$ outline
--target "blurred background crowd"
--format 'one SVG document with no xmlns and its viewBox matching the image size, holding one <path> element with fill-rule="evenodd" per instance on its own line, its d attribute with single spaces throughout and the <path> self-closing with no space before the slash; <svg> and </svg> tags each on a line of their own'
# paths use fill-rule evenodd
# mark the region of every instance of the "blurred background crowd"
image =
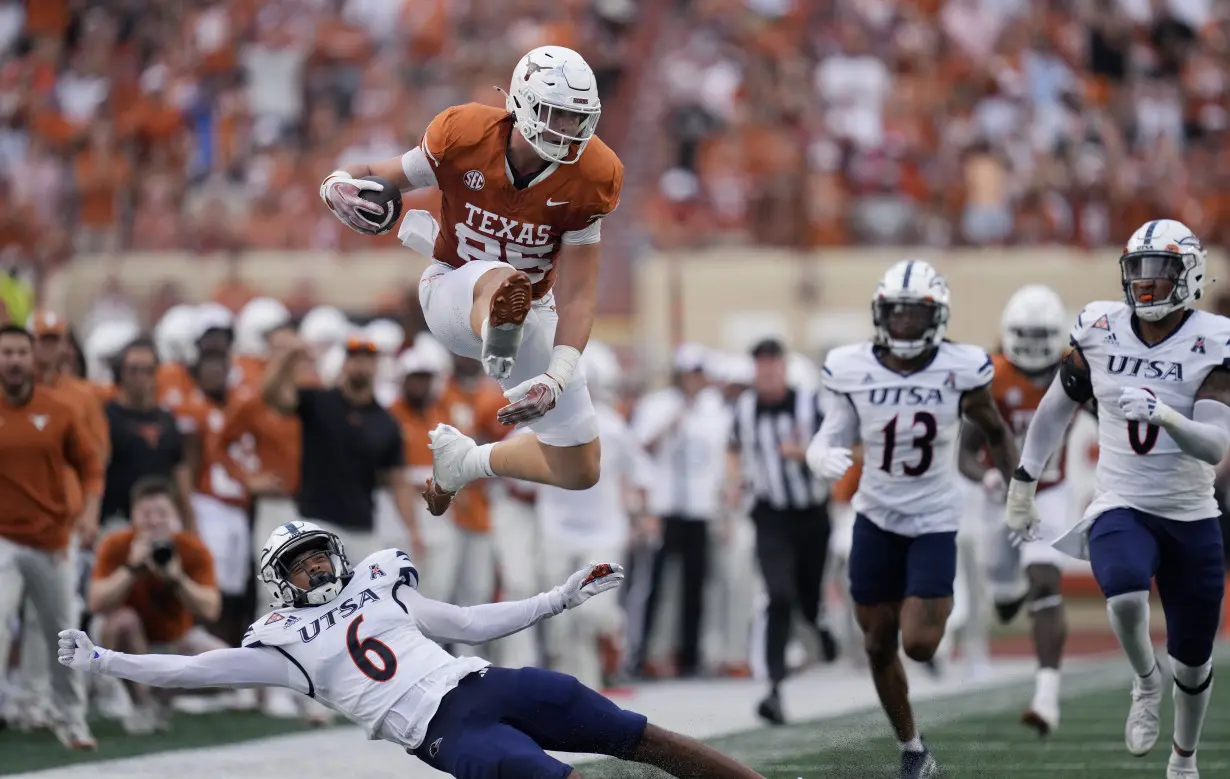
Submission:
<svg viewBox="0 0 1230 779">
<path fill-rule="evenodd" d="M 842 247 L 1116 246 L 1144 220 L 1162 215 L 1183 220 L 1210 246 L 1225 245 L 1230 226 L 1230 4 L 1209 0 L 189 0 L 0 0 L 0 300 L 10 321 L 26 324 L 49 276 L 155 252 L 184 252 L 226 262 L 227 276 L 216 289 L 191 288 L 148 277 L 128 286 L 116 275 L 94 290 L 89 305 L 43 321 L 36 340 L 59 339 L 68 371 L 99 386 L 100 401 L 130 409 L 107 419 L 113 439 L 125 414 L 145 413 L 152 392 L 198 456 L 178 455 L 174 489 L 189 529 L 202 518 L 187 499 L 212 493 L 208 441 L 258 389 L 272 333 L 293 330 L 316 347 L 311 381 L 331 387 L 368 356 L 378 396 L 402 425 L 408 466 L 429 467 L 425 419 L 473 419 L 492 389 L 475 365 L 443 356 L 424 333 L 415 272 L 362 307 L 332 308 L 329 289 L 307 275 L 275 302 L 245 274 L 245 251 L 325 252 L 343 263 L 352 252 L 391 248 L 382 263 L 406 256 L 392 235 L 368 239 L 346 229 L 317 199 L 321 179 L 340 165 L 392 156 L 416 145 L 430 118 L 450 105 L 472 101 L 501 105 L 511 66 L 528 49 L 551 42 L 579 50 L 597 71 L 604 112 L 598 131 L 628 167 L 622 204 L 603 233 L 604 272 L 624 273 L 649 251 L 766 246 L 824 253 Z M 586 669 L 597 685 L 637 676 L 764 673 L 751 636 L 763 627 L 752 552 L 749 524 L 722 485 L 730 401 L 761 379 L 750 355 L 685 346 L 674 353 L 666 395 L 645 393 L 640 366 L 609 356 L 590 382 L 631 429 L 630 448 L 665 472 L 703 448 L 713 487 L 694 508 L 652 501 L 653 479 L 637 475 L 618 543 L 648 554 L 639 575 L 658 568 L 664 518 L 673 514 L 711 522 L 701 537 L 714 545 L 704 595 L 680 612 L 680 583 L 668 576 L 660 601 L 631 586 L 625 611 L 597 629 L 602 660 Z M 458 525 L 463 536 L 491 534 L 500 514 L 532 513 L 534 496 L 502 482 L 485 486 Z M 257 603 L 245 547 L 228 575 L 207 577 L 234 623 L 213 631 L 230 643 Z M 492 576 L 472 599 L 528 594 L 495 559 L 510 546 L 470 544 Z M 21 649 L 4 715 L 25 724 L 44 688 L 26 686 L 19 671 L 35 649 Z M 246 512 L 263 491 L 285 500 L 293 489 L 245 477 L 226 455 L 240 493 L 223 501 Z M 792 665 L 841 654 L 823 634 L 820 646 L 791 645 Z M 154 378 L 154 359 L 184 368 L 175 401 Z M 815 363 L 794 353 L 785 377 L 792 386 L 815 384 Z M 467 563 L 458 558 L 433 595 L 456 600 Z M 842 555 L 841 518 L 850 484 L 833 493 L 834 556 Z M 117 715 L 133 733 L 166 724 L 119 706 Z M 559 662 L 546 642 L 494 651 Z M 271 714 L 317 716 L 294 702 L 260 701 Z M 247 395 L 228 396 L 227 371 L 242 364 Z M 406 208 L 436 208 L 435 191 L 407 194 Z M 278 316 L 245 325 L 244 312 L 254 300 Z M 387 496 L 377 514 L 400 527 Z M 694 644 L 680 661 L 678 630 Z M 654 424 L 638 422 L 638 409 L 654 408 Z M 858 640 L 834 623 L 835 640 Z M 201 384 L 205 357 L 214 386 Z M 155 337 L 131 349 L 142 330 Z"/>
</svg>

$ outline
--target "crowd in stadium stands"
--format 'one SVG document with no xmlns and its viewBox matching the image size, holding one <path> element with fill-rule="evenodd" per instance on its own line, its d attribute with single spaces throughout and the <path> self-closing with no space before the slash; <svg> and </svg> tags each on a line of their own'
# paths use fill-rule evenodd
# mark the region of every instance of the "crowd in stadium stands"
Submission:
<svg viewBox="0 0 1230 779">
<path fill-rule="evenodd" d="M 185 0 L 181 2 L 66 0 L 0 0 L 0 250 L 16 245 L 11 261 L 59 262 L 75 251 L 190 249 L 206 252 L 241 248 L 339 249 L 396 245 L 392 236 L 376 241 L 349 232 L 320 205 L 316 192 L 324 174 L 348 162 L 389 156 L 409 148 L 434 114 L 450 105 L 474 100 L 503 105 L 494 85 L 506 86 L 510 65 L 527 49 L 550 42 L 582 49 L 609 95 L 621 77 L 621 46 L 631 4 L 625 0 L 573 1 L 507 0 L 497 3 L 465 3 L 454 0 Z M 430 208 L 431 194 L 409 200 Z"/>
<path fill-rule="evenodd" d="M 797 246 L 916 242 L 940 246 L 1056 243 L 1107 246 L 1151 214 L 1181 217 L 1210 243 L 1222 242 L 1230 203 L 1217 185 L 1230 171 L 1227 73 L 1230 69 L 1230 14 L 1224 4 L 1200 0 L 850 0 L 814 4 L 795 0 L 679 1 L 662 34 L 682 44 L 658 52 L 624 111 L 648 101 L 668 131 L 636 149 L 655 161 L 645 175 L 660 178 L 656 193 L 639 204 L 658 244 L 670 246 L 737 240 Z M 369 248 L 394 243 L 352 235 L 315 202 L 320 177 L 343 162 L 385 156 L 407 148 L 438 109 L 467 99 L 495 103 L 516 54 L 546 41 L 577 47 L 595 64 L 609 105 L 621 76 L 637 6 L 632 0 L 461 2 L 454 0 L 200 0 L 176 3 L 0 0 L 0 247 L 12 261 L 61 261 L 75 249 Z M 432 206 L 429 193 L 410 197 L 412 205 Z"/>
<path fill-rule="evenodd" d="M 857 0 L 821 3 L 773 0 L 691 3 L 685 44 L 666 58 L 661 75 L 669 99 L 674 148 L 648 216 L 656 221 L 659 242 L 677 246 L 742 237 L 759 244 L 820 247 L 856 243 L 959 245 L 1069 243 L 1085 246 L 1113 245 L 1149 216 L 1161 213 L 1182 219 L 1209 243 L 1224 243 L 1229 204 L 1223 182 L 1230 171 L 1229 137 L 1230 5 L 1204 0 Z"/>
</svg>

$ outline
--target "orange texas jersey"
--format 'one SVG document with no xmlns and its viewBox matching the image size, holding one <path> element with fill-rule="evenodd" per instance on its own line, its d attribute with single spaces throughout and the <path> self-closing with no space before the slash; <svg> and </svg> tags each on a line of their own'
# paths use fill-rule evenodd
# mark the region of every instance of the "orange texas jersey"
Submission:
<svg viewBox="0 0 1230 779">
<path fill-rule="evenodd" d="M 440 229 L 434 244 L 434 259 L 457 268 L 471 260 L 503 261 L 529 274 L 536 300 L 549 292 L 556 275 L 555 261 L 564 232 L 582 231 L 617 208 L 623 181 L 623 166 L 615 153 L 598 137 L 593 137 L 575 164 L 552 164 L 524 188 L 514 187 L 507 168 L 506 150 L 513 127 L 512 115 L 502 109 L 474 103 L 448 108 L 432 120 L 420 144 L 432 167 L 441 193 Z"/>
<path fill-rule="evenodd" d="M 1050 385 L 1039 386 L 1001 354 L 993 354 L 992 358 L 994 366 L 994 376 L 991 387 L 992 394 L 1001 414 L 1013 432 L 1019 445 L 1023 445 L 1026 432 L 1037 408 Z M 1066 433 L 1064 441 L 1039 478 L 1039 490 L 1061 483 L 1065 478 L 1067 438 Z"/>
</svg>

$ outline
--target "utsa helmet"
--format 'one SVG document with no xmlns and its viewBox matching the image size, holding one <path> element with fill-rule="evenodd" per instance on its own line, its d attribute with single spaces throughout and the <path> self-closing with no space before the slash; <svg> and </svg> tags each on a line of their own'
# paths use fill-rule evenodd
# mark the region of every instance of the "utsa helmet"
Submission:
<svg viewBox="0 0 1230 779">
<path fill-rule="evenodd" d="M 1140 227 L 1129 239 L 1120 258 L 1121 281 L 1126 302 L 1141 320 L 1158 321 L 1173 312 L 1191 307 L 1207 285 L 1206 277 L 1207 255 L 1201 242 L 1187 226 L 1175 220 L 1162 219 L 1151 221 Z"/>
<path fill-rule="evenodd" d="M 506 96 L 506 109 L 513 115 L 515 127 L 544 160 L 568 164 L 577 162 L 595 131 L 601 112 L 595 74 L 579 53 L 561 46 L 542 46 L 532 50 L 520 60 L 514 69 Z"/>
<path fill-rule="evenodd" d="M 265 583 L 273 597 L 272 607 L 302 607 L 320 605 L 333 599 L 342 591 L 352 571 L 339 536 L 313 523 L 304 521 L 292 521 L 279 526 L 271 534 L 260 552 L 260 578 Z M 312 573 L 308 588 L 302 590 L 291 582 L 293 558 L 298 554 L 310 549 L 326 553 L 332 564 L 332 572 Z"/>
<path fill-rule="evenodd" d="M 1032 284 L 1021 288 L 1010 298 L 1003 312 L 1001 322 L 1002 349 L 1007 360 L 1019 369 L 1028 373 L 1040 372 L 1058 364 L 1067 343 L 1067 312 L 1059 295 L 1049 287 L 1039 284 Z"/>
<path fill-rule="evenodd" d="M 875 327 L 875 343 L 899 358 L 909 359 L 920 355 L 939 344 L 945 336 L 950 308 L 950 293 L 945 279 L 928 262 L 910 259 L 898 262 L 887 271 L 879 283 L 872 301 L 873 323 Z"/>
</svg>

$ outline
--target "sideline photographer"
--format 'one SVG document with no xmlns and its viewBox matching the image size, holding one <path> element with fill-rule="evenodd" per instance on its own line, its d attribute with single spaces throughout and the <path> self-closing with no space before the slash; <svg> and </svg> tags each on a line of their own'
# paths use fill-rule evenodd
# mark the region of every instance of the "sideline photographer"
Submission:
<svg viewBox="0 0 1230 779">
<path fill-rule="evenodd" d="M 155 653 L 193 655 L 224 647 L 224 643 L 194 623 L 216 621 L 221 607 L 221 593 L 216 585 L 212 556 L 197 535 L 183 530 L 175 490 L 168 478 L 148 476 L 138 480 L 131 492 L 131 527 L 110 533 L 100 544 L 89 590 L 90 609 L 101 618 L 94 632 L 99 642 L 132 654 Z M 134 734 L 165 726 L 166 708 L 140 685 L 131 685 L 135 707 L 132 715 L 125 720 L 125 729 Z"/>
</svg>

